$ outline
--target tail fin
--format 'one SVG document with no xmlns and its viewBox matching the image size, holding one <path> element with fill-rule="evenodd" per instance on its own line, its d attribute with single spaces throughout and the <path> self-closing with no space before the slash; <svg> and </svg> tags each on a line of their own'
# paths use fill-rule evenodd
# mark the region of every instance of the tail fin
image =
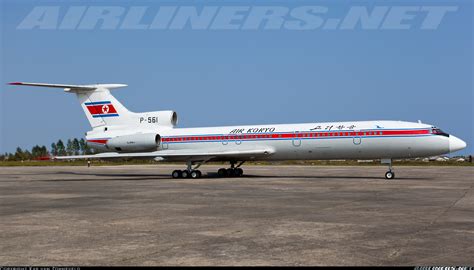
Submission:
<svg viewBox="0 0 474 270">
<path fill-rule="evenodd" d="M 113 89 L 128 86 L 124 84 L 106 84 L 84 85 L 49 84 L 37 83 L 16 82 L 8 84 L 13 85 L 31 86 L 57 88 L 63 88 L 65 92 L 75 93 L 89 121 L 92 128 L 106 125 L 110 126 L 115 125 L 125 125 L 130 122 L 130 119 L 134 113 L 131 112 L 112 96 L 109 89 Z"/>
</svg>

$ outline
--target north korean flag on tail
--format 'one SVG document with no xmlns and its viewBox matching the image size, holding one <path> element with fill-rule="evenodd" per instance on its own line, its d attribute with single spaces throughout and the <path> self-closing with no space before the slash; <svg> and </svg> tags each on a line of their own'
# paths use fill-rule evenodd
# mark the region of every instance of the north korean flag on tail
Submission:
<svg viewBox="0 0 474 270">
<path fill-rule="evenodd" d="M 110 101 L 102 101 L 98 102 L 88 102 L 84 104 L 87 108 L 89 112 L 94 118 L 101 117 L 112 117 L 119 116 L 119 115 L 113 105 Z"/>
</svg>

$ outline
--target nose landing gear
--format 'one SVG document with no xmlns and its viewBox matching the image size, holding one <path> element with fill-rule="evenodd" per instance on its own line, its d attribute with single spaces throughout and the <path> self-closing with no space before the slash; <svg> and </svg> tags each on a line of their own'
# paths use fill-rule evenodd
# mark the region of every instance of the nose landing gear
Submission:
<svg viewBox="0 0 474 270">
<path fill-rule="evenodd" d="M 391 171 L 387 171 L 385 174 L 385 178 L 388 180 L 390 180 L 395 178 L 395 173 Z"/>
<path fill-rule="evenodd" d="M 387 164 L 389 168 L 389 172 L 388 170 L 385 174 L 385 178 L 388 180 L 394 179 L 395 178 L 395 174 L 392 170 L 392 160 L 390 159 L 381 159 L 381 163 L 383 164 Z"/>
</svg>

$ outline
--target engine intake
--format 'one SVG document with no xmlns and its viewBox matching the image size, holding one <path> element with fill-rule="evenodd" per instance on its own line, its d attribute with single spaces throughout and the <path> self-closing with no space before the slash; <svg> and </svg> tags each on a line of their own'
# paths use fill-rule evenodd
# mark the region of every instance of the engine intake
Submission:
<svg viewBox="0 0 474 270">
<path fill-rule="evenodd" d="M 156 151 L 159 146 L 161 141 L 161 137 L 159 134 L 151 133 L 146 133 L 142 134 L 138 134 L 119 136 L 111 139 L 107 142 L 106 146 L 111 150 L 119 152 L 127 152 L 142 151 L 146 152 L 151 151 Z"/>
</svg>

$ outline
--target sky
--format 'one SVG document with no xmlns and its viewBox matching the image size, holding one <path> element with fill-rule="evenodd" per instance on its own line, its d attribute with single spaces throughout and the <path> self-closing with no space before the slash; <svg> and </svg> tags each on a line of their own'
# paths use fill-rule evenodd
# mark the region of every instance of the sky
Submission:
<svg viewBox="0 0 474 270">
<path fill-rule="evenodd" d="M 90 127 L 75 97 L 56 89 L 16 87 L 5 85 L 14 81 L 77 84 L 106 83 L 126 83 L 128 87 L 112 92 L 131 111 L 175 110 L 179 117 L 179 127 L 365 120 L 401 120 L 433 124 L 466 141 L 469 147 L 459 154 L 474 154 L 473 21 L 473 3 L 467 0 L 433 1 L 347 1 L 343 0 L 323 1 L 201 1 L 197 0 L 165 1 L 80 1 L 2 0 L 0 6 L 1 15 L 0 118 L 0 152 L 14 151 L 16 147 L 29 148 L 37 144 L 49 146 L 54 140 L 81 137 Z M 156 9 L 163 5 L 202 7 L 207 6 L 279 6 L 290 10 L 302 6 L 322 6 L 328 9 L 331 16 L 345 17 L 347 11 L 356 5 L 371 8 L 378 6 L 457 6 L 457 11 L 447 13 L 435 30 L 421 29 L 419 17 L 409 23 L 411 29 L 366 29 L 362 26 L 351 29 L 314 30 L 267 29 L 263 26 L 253 30 L 195 29 L 191 26 L 180 29 L 104 29 L 99 26 L 91 29 L 18 29 L 20 25 L 36 6 L 59 6 L 61 17 L 72 6 L 118 6 L 127 9 L 140 6 Z"/>
</svg>

